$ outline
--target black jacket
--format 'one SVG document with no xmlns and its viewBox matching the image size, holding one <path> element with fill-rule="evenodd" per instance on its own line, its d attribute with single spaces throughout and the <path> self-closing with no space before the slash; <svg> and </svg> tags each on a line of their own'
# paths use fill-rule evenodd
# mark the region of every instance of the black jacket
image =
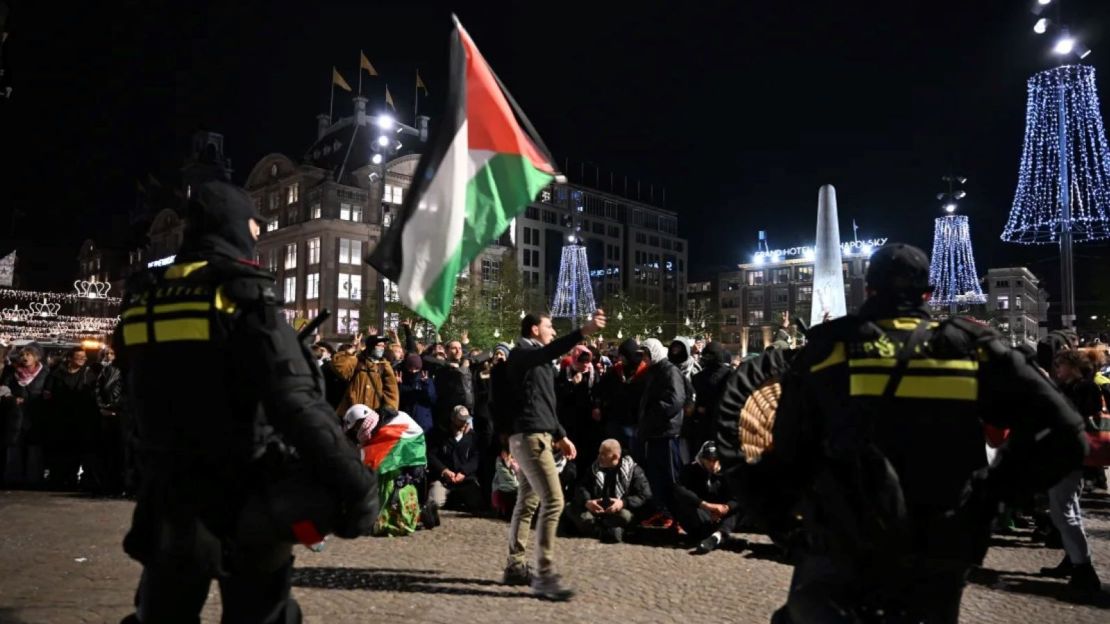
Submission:
<svg viewBox="0 0 1110 624">
<path fill-rule="evenodd" d="M 477 478 L 481 456 L 489 441 L 489 428 L 473 429 L 457 440 L 453 432 L 437 426 L 427 438 L 427 459 L 432 478 L 440 478 L 445 469 L 463 473 L 466 477 Z"/>
<path fill-rule="evenodd" d="M 122 397 L 122 378 L 119 368 L 113 364 L 105 364 L 101 369 L 96 382 L 96 398 L 97 404 L 100 409 L 114 412 L 120 409 Z"/>
<path fill-rule="evenodd" d="M 551 433 L 556 441 L 566 436 L 565 430 L 558 421 L 554 381 L 557 370 L 552 364 L 553 360 L 567 352 L 583 339 L 582 331 L 577 329 L 564 336 L 556 339 L 546 346 L 540 346 L 538 342 L 527 338 L 519 338 L 507 361 L 507 374 L 509 383 L 517 390 L 515 405 L 511 407 L 516 413 L 513 429 L 515 433 Z"/>
<path fill-rule="evenodd" d="M 640 417 L 638 437 L 642 440 L 657 438 L 672 438 L 680 435 L 683 422 L 683 412 L 685 401 L 685 381 L 679 369 L 669 361 L 665 360 L 653 364 L 649 370 L 645 390 L 640 403 Z"/>
<path fill-rule="evenodd" d="M 762 480 L 776 484 L 781 507 L 803 503 L 809 530 L 826 533 L 829 542 L 873 548 L 867 527 L 871 517 L 904 518 L 896 524 L 918 554 L 975 561 L 985 554 L 986 531 L 994 512 L 993 500 L 1012 498 L 1049 487 L 1081 464 L 1087 446 L 1079 416 L 1039 371 L 989 329 L 963 319 L 931 324 L 889 403 L 881 396 L 894 368 L 895 356 L 920 322 L 930 319 L 927 309 L 882 310 L 871 299 L 858 316 L 848 316 L 811 328 L 807 346 L 800 351 L 782 380 L 782 393 L 773 430 L 774 446 L 756 466 Z M 1011 430 L 1011 436 L 988 471 L 984 449 L 983 422 Z"/>
<path fill-rule="evenodd" d="M 697 461 L 685 465 L 681 470 L 674 491 L 674 496 L 679 503 L 695 509 L 703 502 L 718 504 L 727 504 L 732 512 L 739 507 L 738 499 L 731 493 L 722 473 L 711 474 Z"/>
<path fill-rule="evenodd" d="M 436 416 L 441 420 L 450 415 L 454 407 L 461 405 L 465 405 L 471 413 L 474 413 L 474 395 L 472 375 L 469 367 L 453 366 L 443 361 L 432 358 L 424 358 L 425 369 L 432 371 L 436 390 Z M 445 421 L 436 425 L 447 425 Z"/>
<path fill-rule="evenodd" d="M 702 355 L 703 370 L 694 375 L 692 382 L 696 397 L 694 413 L 687 429 L 689 434 L 698 445 L 715 437 L 715 426 L 718 420 L 719 404 L 727 382 L 732 370 L 728 364 L 729 358 L 728 353 L 717 342 L 710 342 Z"/>
</svg>

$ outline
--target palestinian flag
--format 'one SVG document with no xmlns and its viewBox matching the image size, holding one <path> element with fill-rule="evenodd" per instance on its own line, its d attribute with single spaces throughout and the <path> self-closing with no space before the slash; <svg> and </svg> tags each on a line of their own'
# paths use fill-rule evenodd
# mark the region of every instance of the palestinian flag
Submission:
<svg viewBox="0 0 1110 624">
<path fill-rule="evenodd" d="M 557 177 L 551 158 L 530 124 L 456 19 L 451 45 L 449 92 L 443 118 L 416 170 L 412 186 L 399 216 L 366 261 L 397 285 L 401 302 L 438 327 L 445 321 L 451 307 L 457 276 L 487 245 L 496 240 L 537 194 Z"/>
<path fill-rule="evenodd" d="M 380 426 L 371 438 L 369 443 L 360 450 L 363 463 L 379 473 L 386 473 L 400 468 L 422 466 L 426 465 L 426 449 L 425 438 L 422 428 L 409 416 L 401 411 L 389 422 Z"/>
</svg>

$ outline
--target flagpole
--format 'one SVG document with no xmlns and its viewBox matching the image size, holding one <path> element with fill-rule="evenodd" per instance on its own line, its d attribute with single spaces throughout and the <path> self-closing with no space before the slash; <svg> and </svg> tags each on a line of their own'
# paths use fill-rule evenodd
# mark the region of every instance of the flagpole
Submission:
<svg viewBox="0 0 1110 624">
<path fill-rule="evenodd" d="M 334 90 L 335 86 L 334 81 L 334 67 L 333 69 L 333 74 L 331 78 L 329 90 L 330 91 L 329 112 L 329 124 L 330 126 L 333 122 Z"/>
<path fill-rule="evenodd" d="M 414 82 L 414 125 L 416 122 L 415 120 L 418 115 L 419 87 L 419 78 L 418 67 L 416 70 L 416 79 Z"/>
<path fill-rule="evenodd" d="M 358 91 L 360 98 L 362 95 L 362 75 L 364 71 L 361 60 L 364 55 L 364 51 L 360 50 L 360 54 L 358 74 L 359 76 Z"/>
</svg>

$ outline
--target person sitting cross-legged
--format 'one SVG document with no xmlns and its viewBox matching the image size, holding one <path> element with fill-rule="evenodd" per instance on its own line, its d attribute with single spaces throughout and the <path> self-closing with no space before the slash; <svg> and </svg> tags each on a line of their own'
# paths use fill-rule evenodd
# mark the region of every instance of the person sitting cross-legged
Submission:
<svg viewBox="0 0 1110 624">
<path fill-rule="evenodd" d="M 430 471 L 429 498 L 442 508 L 462 509 L 472 513 L 482 510 L 482 493 L 478 478 L 478 470 L 480 457 L 488 442 L 488 430 L 476 430 L 468 408 L 462 404 L 453 409 L 449 427 L 436 427 L 429 436 L 428 447 L 428 462 Z"/>
<path fill-rule="evenodd" d="M 584 536 L 595 536 L 608 543 L 622 542 L 625 528 L 632 524 L 636 513 L 652 498 L 651 490 L 643 470 L 628 456 L 622 456 L 620 443 L 612 438 L 601 443 L 597 459 L 582 477 L 576 490 L 574 500 L 568 511 L 571 521 Z"/>
<path fill-rule="evenodd" d="M 700 554 L 705 554 L 715 549 L 728 538 L 738 519 L 738 502 L 731 494 L 720 472 L 721 467 L 715 441 L 707 441 L 701 447 L 694 461 L 684 466 L 679 475 L 674 494 L 676 518 L 691 540 L 700 542 L 696 550 Z"/>
</svg>

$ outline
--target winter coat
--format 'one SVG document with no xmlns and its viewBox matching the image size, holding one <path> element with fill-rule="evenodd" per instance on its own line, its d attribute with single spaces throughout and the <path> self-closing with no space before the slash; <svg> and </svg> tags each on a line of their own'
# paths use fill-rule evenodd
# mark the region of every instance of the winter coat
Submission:
<svg viewBox="0 0 1110 624">
<path fill-rule="evenodd" d="M 715 425 L 719 412 L 719 403 L 729 376 L 733 372 L 729 365 L 730 356 L 717 342 L 710 342 L 703 353 L 703 369 L 693 377 L 692 384 L 696 394 L 695 409 L 687 428 L 688 437 L 695 442 L 694 446 L 699 446 L 705 441 L 714 438 Z"/>
<path fill-rule="evenodd" d="M 643 506 L 652 496 L 649 483 L 643 469 L 628 455 L 622 457 L 618 466 L 611 468 L 601 468 L 595 460 L 590 469 L 580 478 L 578 486 L 575 491 L 575 504 L 582 507 L 590 500 L 609 498 L 622 500 L 626 509 L 633 512 Z"/>
<path fill-rule="evenodd" d="M 119 368 L 112 364 L 105 364 L 101 369 L 96 382 L 96 399 L 98 408 L 105 411 L 116 412 L 120 410 L 122 397 L 122 377 Z"/>
<path fill-rule="evenodd" d="M 646 385 L 647 375 L 651 362 L 640 359 L 639 346 L 632 338 L 620 345 L 620 353 L 624 357 L 609 369 L 595 387 L 594 394 L 594 402 L 601 408 L 604 421 L 611 424 L 634 427 L 638 424 L 640 404 Z M 627 370 L 625 358 L 637 363 L 634 370 Z"/>
<path fill-rule="evenodd" d="M 739 507 L 739 503 L 730 491 L 722 473 L 711 474 L 697 461 L 684 465 L 679 474 L 679 479 L 675 486 L 674 495 L 677 501 L 689 508 L 695 509 L 703 502 L 718 504 L 725 503 L 732 512 Z"/>
<path fill-rule="evenodd" d="M 556 441 L 566 436 L 565 430 L 559 422 L 557 417 L 554 381 L 557 372 L 552 362 L 582 340 L 583 336 L 580 330 L 576 330 L 556 339 L 546 346 L 542 346 L 535 340 L 523 337 L 519 338 L 507 361 L 508 382 L 517 391 L 515 404 L 509 408 L 516 410 L 513 431 L 517 433 L 551 433 Z"/>
<path fill-rule="evenodd" d="M 399 409 L 399 391 L 396 377 L 390 364 L 384 361 L 374 361 L 353 354 L 339 353 L 332 360 L 337 373 L 349 383 L 343 398 L 335 411 L 341 416 L 353 405 L 362 404 L 376 411 L 385 405 L 395 410 Z"/>
<path fill-rule="evenodd" d="M 689 380 L 695 375 L 702 370 L 702 366 L 693 356 L 694 339 L 683 336 L 676 336 L 669 348 L 671 350 L 679 349 L 681 354 L 679 361 L 671 361 L 678 366 L 684 377 Z"/>
<path fill-rule="evenodd" d="M 419 424 L 426 434 L 431 432 L 434 426 L 433 409 L 435 405 L 437 395 L 434 381 L 431 377 L 425 378 L 419 372 L 414 374 L 403 372 L 399 383 L 400 403 L 400 411 L 407 413 Z"/>
<path fill-rule="evenodd" d="M 16 366 L 6 367 L 1 385 L 7 386 L 11 392 L 10 396 L 3 398 L 0 407 L 4 416 L 4 441 L 7 446 L 40 443 L 44 424 L 47 416 L 45 412 L 46 405 L 42 395 L 49 375 L 47 367 L 43 365 L 37 375 L 24 387 L 19 384 L 15 375 Z M 18 398 L 24 399 L 22 405 L 15 404 Z"/>
<path fill-rule="evenodd" d="M 472 414 L 474 413 L 474 395 L 472 375 L 469 367 L 453 366 L 444 361 L 425 357 L 424 362 L 425 370 L 429 370 L 434 378 L 437 397 L 435 405 L 435 412 L 438 425 L 447 425 L 450 415 L 455 407 L 459 405 L 465 405 Z"/>
<path fill-rule="evenodd" d="M 519 483 L 517 475 L 512 466 L 503 457 L 499 455 L 496 460 L 491 490 L 508 493 L 515 493 L 519 487 Z"/>
<path fill-rule="evenodd" d="M 637 436 L 641 440 L 656 438 L 673 438 L 680 435 L 683 421 L 683 409 L 685 401 L 685 382 L 679 369 L 667 359 L 667 351 L 657 339 L 646 339 L 643 344 L 650 354 L 651 363 L 644 393 L 640 403 L 640 417 Z"/>
</svg>

